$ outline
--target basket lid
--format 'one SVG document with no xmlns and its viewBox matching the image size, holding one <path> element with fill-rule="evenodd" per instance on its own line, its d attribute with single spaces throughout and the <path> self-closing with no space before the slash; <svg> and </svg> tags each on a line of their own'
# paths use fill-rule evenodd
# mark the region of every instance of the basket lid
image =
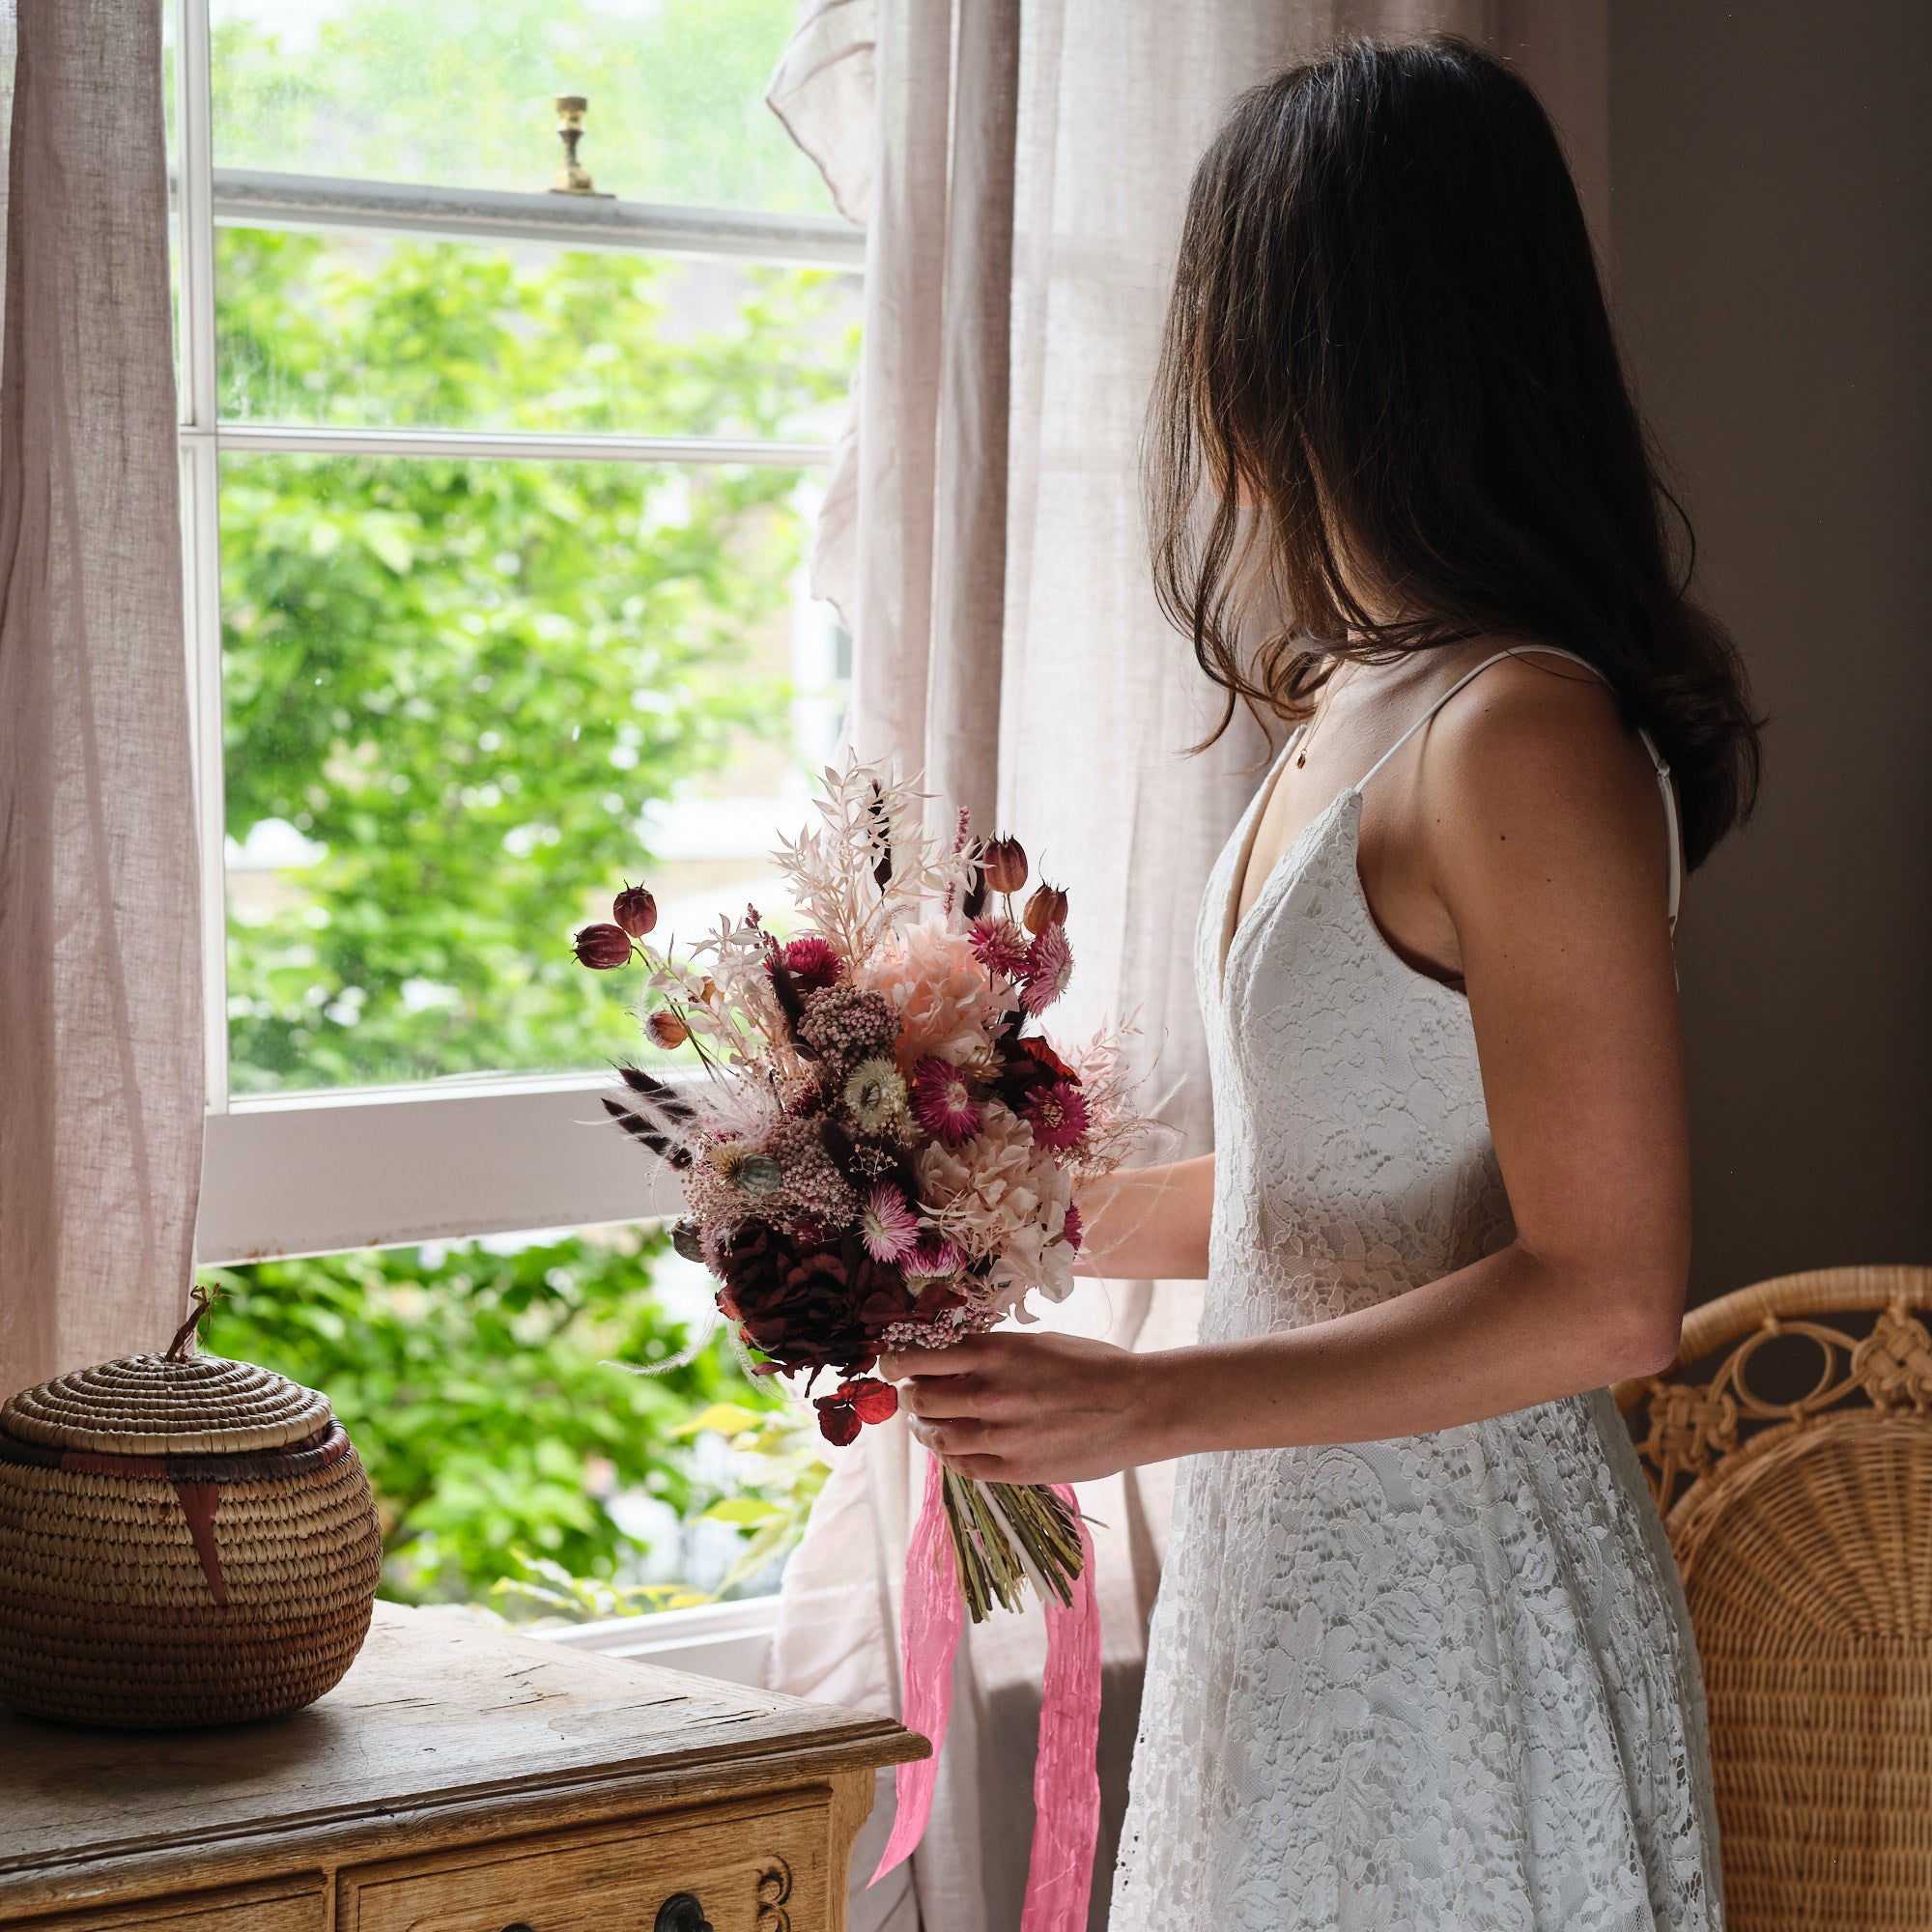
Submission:
<svg viewBox="0 0 1932 1932">
<path fill-rule="evenodd" d="M 152 1456 L 187 1453 L 217 1455 L 284 1447 L 311 1437 L 329 1423 L 333 1416 L 327 1397 L 259 1366 L 207 1355 L 177 1356 L 155 1353 L 126 1357 L 61 1377 L 16 1394 L 0 1406 L 0 1432 L 48 1447 L 95 1453 Z"/>
</svg>

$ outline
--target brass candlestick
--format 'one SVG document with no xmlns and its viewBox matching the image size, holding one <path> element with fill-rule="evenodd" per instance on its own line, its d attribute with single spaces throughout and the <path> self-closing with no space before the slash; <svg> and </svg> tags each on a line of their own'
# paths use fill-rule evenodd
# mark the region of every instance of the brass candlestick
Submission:
<svg viewBox="0 0 1932 1932">
<path fill-rule="evenodd" d="M 558 118 L 557 131 L 565 149 L 565 157 L 553 182 L 550 192 L 605 198 L 613 198 L 595 189 L 591 177 L 578 161 L 578 147 L 582 136 L 588 98 L 565 94 L 554 99 Z"/>
</svg>

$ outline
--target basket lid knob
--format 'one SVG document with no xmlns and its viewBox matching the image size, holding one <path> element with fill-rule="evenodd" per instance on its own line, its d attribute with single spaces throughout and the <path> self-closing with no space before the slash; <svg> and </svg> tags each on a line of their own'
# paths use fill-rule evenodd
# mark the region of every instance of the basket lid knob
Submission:
<svg viewBox="0 0 1932 1932">
<path fill-rule="evenodd" d="M 150 1353 L 130 1356 L 63 1376 L 14 1395 L 0 1407 L 0 1430 L 17 1438 L 59 1449 L 119 1455 L 222 1454 L 285 1447 L 317 1435 L 333 1419 L 327 1397 L 262 1367 L 214 1356 Z"/>
</svg>

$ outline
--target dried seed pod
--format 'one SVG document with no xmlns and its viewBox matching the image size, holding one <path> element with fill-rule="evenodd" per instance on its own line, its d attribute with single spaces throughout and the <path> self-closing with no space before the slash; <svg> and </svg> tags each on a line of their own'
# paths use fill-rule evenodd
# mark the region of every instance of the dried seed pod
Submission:
<svg viewBox="0 0 1932 1932">
<path fill-rule="evenodd" d="M 1028 900 L 1023 913 L 1023 923 L 1030 933 L 1037 935 L 1051 925 L 1063 925 L 1067 916 L 1068 898 L 1065 891 L 1042 881 Z"/>
<path fill-rule="evenodd" d="M 671 1050 L 684 1043 L 690 1037 L 689 1030 L 682 1019 L 668 1009 L 661 1008 L 651 1012 L 645 1022 L 645 1029 L 653 1043 L 665 1050 Z"/>
<path fill-rule="evenodd" d="M 745 1156 L 738 1169 L 734 1183 L 741 1192 L 755 1198 L 770 1194 L 782 1185 L 783 1176 L 781 1167 L 776 1159 L 764 1153 L 753 1153 Z"/>
<path fill-rule="evenodd" d="M 1025 887 L 1029 872 L 1027 856 L 1021 843 L 1013 838 L 998 838 L 987 843 L 980 855 L 980 864 L 986 883 L 991 890 L 1009 895 Z"/>
<path fill-rule="evenodd" d="M 657 923 L 657 906 L 654 896 L 646 887 L 626 885 L 613 902 L 612 916 L 616 924 L 634 939 L 643 938 L 653 930 Z"/>
<path fill-rule="evenodd" d="M 702 1264 L 705 1260 L 700 1230 L 695 1220 L 681 1219 L 672 1227 L 670 1236 L 673 1249 L 686 1260 Z"/>
<path fill-rule="evenodd" d="M 633 950 L 631 937 L 620 926 L 611 923 L 593 923 L 582 928 L 573 938 L 573 951 L 579 963 L 594 970 L 611 970 L 630 964 Z"/>
</svg>

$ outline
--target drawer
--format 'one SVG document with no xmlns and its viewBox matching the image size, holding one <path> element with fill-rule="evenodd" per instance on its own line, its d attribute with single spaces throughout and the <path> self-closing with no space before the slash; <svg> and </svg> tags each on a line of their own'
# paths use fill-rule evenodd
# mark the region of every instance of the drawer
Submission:
<svg viewBox="0 0 1932 1932">
<path fill-rule="evenodd" d="M 831 1817 L 829 1789 L 817 1788 L 724 1806 L 641 1818 L 347 1871 L 342 1874 L 337 1932 L 826 1932 Z M 681 1894 L 696 1900 L 700 1911 L 664 1907 Z"/>
<path fill-rule="evenodd" d="M 327 1895 L 319 1873 L 303 1879 L 213 1892 L 203 1892 L 151 1899 L 132 1904 L 34 1918 L 23 1923 L 20 1932 L 137 1932 L 137 1928 L 154 1928 L 154 1932 L 325 1932 Z"/>
</svg>

